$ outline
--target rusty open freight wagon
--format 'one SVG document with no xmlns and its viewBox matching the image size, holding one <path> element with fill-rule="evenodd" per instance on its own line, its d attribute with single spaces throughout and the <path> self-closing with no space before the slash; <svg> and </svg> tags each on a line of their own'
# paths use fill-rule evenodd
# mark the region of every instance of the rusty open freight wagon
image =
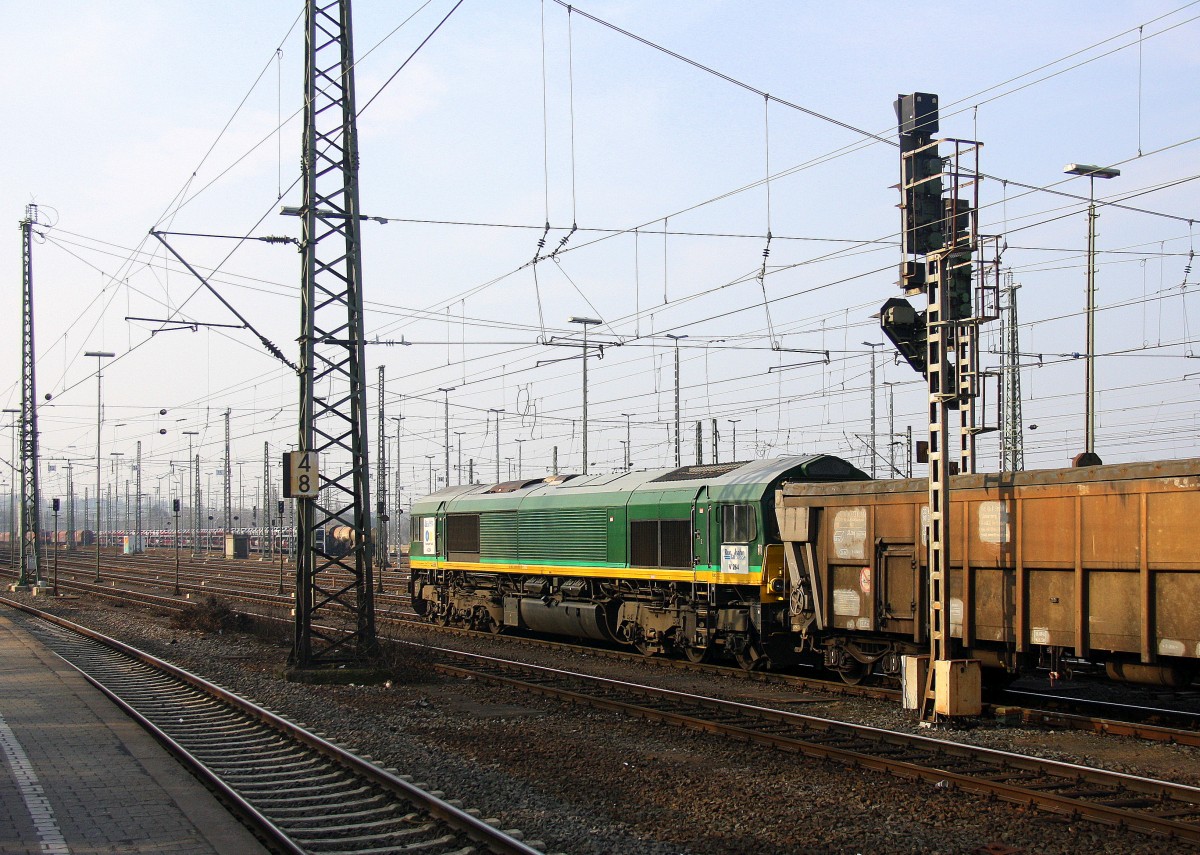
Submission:
<svg viewBox="0 0 1200 855">
<path fill-rule="evenodd" d="M 1105 664 L 1112 678 L 1177 686 L 1196 677 L 1200 653 L 1200 459 L 952 477 L 948 532 L 951 570 L 950 603 L 952 634 L 962 645 L 961 654 L 1010 671 L 1040 663 L 1057 670 L 1072 659 Z M 824 649 L 827 663 L 857 662 L 892 671 L 900 654 L 925 651 L 928 636 L 927 563 L 928 505 L 926 479 L 829 484 L 785 484 L 776 494 L 777 515 L 791 587 L 792 628 L 811 635 Z"/>
</svg>

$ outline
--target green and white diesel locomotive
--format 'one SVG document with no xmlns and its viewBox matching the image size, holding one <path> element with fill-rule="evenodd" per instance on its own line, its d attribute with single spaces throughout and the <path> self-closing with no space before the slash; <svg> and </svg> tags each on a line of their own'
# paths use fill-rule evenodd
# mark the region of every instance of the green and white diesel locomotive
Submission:
<svg viewBox="0 0 1200 855">
<path fill-rule="evenodd" d="M 789 628 L 784 555 L 775 521 L 776 490 L 785 482 L 838 482 L 867 480 L 867 475 L 836 456 L 818 455 L 588 476 L 567 475 L 494 484 L 448 487 L 414 503 L 411 510 L 410 591 L 415 611 L 432 621 L 498 632 L 508 627 L 630 644 L 646 654 L 677 652 L 696 662 L 721 653 L 749 668 L 769 657 L 779 662 L 795 655 Z"/>
</svg>

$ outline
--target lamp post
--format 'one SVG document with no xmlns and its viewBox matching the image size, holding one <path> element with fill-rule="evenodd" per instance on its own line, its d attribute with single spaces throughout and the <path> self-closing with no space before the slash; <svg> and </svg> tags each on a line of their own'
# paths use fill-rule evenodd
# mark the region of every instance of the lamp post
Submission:
<svg viewBox="0 0 1200 855">
<path fill-rule="evenodd" d="M 500 483 L 500 415 L 504 412 L 504 408 L 489 408 L 488 412 L 496 414 L 495 451 L 495 461 L 496 483 Z"/>
<path fill-rule="evenodd" d="M 675 431 L 674 435 L 675 455 L 675 467 L 681 467 L 681 418 L 680 395 L 680 362 L 679 341 L 688 337 L 687 335 L 674 335 L 667 332 L 666 336 L 674 341 L 675 352 L 674 357 L 675 407 Z"/>
<path fill-rule="evenodd" d="M 97 421 L 96 454 L 97 477 L 96 490 L 96 511 L 97 529 L 95 535 L 95 583 L 99 583 L 101 579 L 100 566 L 100 544 L 102 525 L 100 506 L 101 468 L 101 458 L 100 454 L 102 421 L 102 359 L 115 357 L 115 352 L 87 351 L 83 356 L 97 358 Z"/>
<path fill-rule="evenodd" d="M 1064 167 L 1064 173 L 1089 177 L 1089 187 L 1086 286 L 1087 291 L 1086 312 L 1087 331 L 1086 336 L 1085 370 L 1086 405 L 1085 428 L 1085 452 L 1075 458 L 1075 466 L 1098 465 L 1102 462 L 1095 452 L 1095 372 L 1094 367 L 1095 345 L 1095 221 L 1098 216 L 1094 200 L 1094 178 L 1110 179 L 1120 175 L 1120 170 L 1093 165 L 1073 163 Z"/>
<path fill-rule="evenodd" d="M 523 442 L 527 440 L 524 438 L 519 438 L 514 441 L 518 444 L 517 470 L 516 475 L 518 480 L 523 479 Z"/>
<path fill-rule="evenodd" d="M 587 379 L 588 369 L 588 340 L 587 335 L 589 325 L 597 325 L 603 322 L 598 319 L 585 317 L 571 316 L 567 322 L 583 325 L 583 356 L 582 379 L 582 435 L 583 475 L 588 474 L 588 383 Z"/>
</svg>

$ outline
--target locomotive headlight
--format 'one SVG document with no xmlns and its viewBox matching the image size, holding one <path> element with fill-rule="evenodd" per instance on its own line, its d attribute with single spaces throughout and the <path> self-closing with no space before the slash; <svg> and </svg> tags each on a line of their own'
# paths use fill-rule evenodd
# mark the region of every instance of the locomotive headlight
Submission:
<svg viewBox="0 0 1200 855">
<path fill-rule="evenodd" d="M 782 594 L 784 589 L 784 582 L 782 578 L 776 578 L 771 580 L 769 587 L 772 592 L 776 594 Z"/>
</svg>

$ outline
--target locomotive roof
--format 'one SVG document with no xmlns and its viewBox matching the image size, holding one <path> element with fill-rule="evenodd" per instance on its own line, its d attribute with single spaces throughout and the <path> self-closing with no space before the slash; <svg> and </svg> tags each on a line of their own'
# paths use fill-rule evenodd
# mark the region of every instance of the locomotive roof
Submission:
<svg viewBox="0 0 1200 855">
<path fill-rule="evenodd" d="M 447 487 L 413 503 L 412 513 L 429 513 L 445 502 L 452 510 L 465 512 L 516 507 L 526 502 L 535 507 L 566 506 L 593 506 L 597 504 L 647 501 L 692 500 L 702 488 L 707 487 L 710 501 L 756 501 L 771 497 L 771 492 L 781 479 L 811 481 L 865 480 L 868 476 L 844 460 L 828 455 L 808 455 L 731 463 L 576 476 L 554 476 L 550 479 L 532 479 L 491 484 L 464 485 Z"/>
</svg>

